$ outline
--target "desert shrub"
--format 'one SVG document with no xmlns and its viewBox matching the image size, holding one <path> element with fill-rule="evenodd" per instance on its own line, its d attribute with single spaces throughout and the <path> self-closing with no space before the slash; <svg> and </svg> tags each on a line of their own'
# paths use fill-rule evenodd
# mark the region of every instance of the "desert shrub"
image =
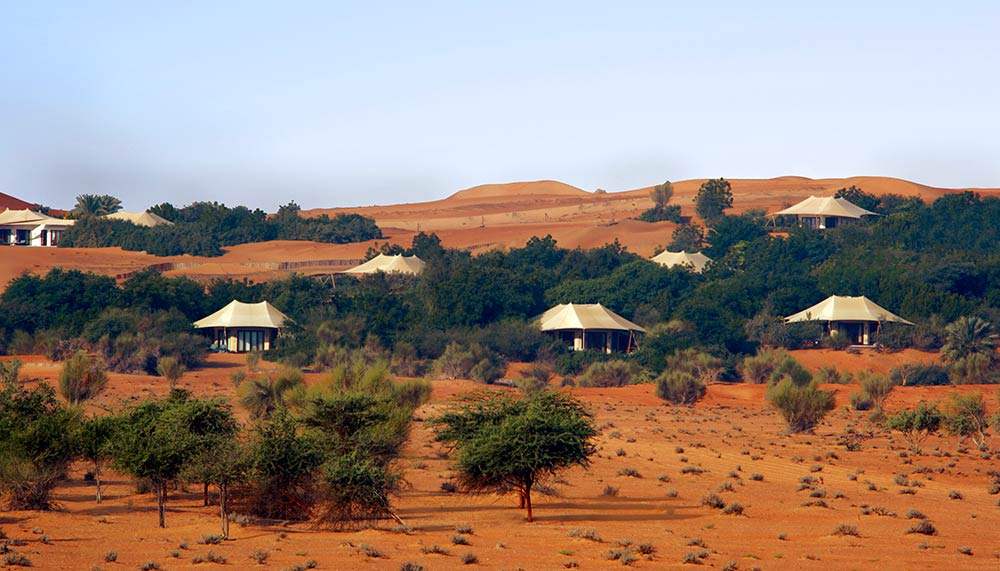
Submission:
<svg viewBox="0 0 1000 571">
<path fill-rule="evenodd" d="M 158 360 L 157 367 L 158 373 L 167 380 L 170 387 L 173 388 L 177 382 L 185 373 L 186 369 L 182 363 L 177 359 L 173 357 L 163 357 Z"/>
<path fill-rule="evenodd" d="M 739 366 L 739 371 L 744 381 L 753 384 L 762 384 L 768 382 L 778 365 L 789 354 L 783 349 L 778 349 L 760 348 L 756 354 L 745 358 Z"/>
<path fill-rule="evenodd" d="M 59 479 L 63 477 L 74 452 L 74 438 L 79 419 L 78 412 L 61 404 L 56 398 L 53 390 L 48 384 L 42 384 L 29 390 L 19 384 L 3 383 L 0 387 L 0 493 L 10 509 L 45 510 L 50 508 L 51 493 Z"/>
<path fill-rule="evenodd" d="M 885 401 L 891 392 L 894 386 L 890 378 L 884 375 L 873 374 L 865 372 L 859 373 L 859 375 L 861 389 L 870 399 L 875 410 L 881 412 Z"/>
<path fill-rule="evenodd" d="M 947 369 L 937 364 L 931 363 L 925 364 L 915 363 L 892 368 L 889 375 L 891 380 L 894 385 L 908 386 L 941 386 L 950 384 Z"/>
<path fill-rule="evenodd" d="M 824 337 L 821 342 L 824 346 L 837 351 L 840 351 L 845 349 L 852 345 L 852 341 L 845 335 L 834 329 L 830 334 Z"/>
<path fill-rule="evenodd" d="M 779 412 L 786 422 L 789 432 L 809 432 L 835 407 L 833 392 L 820 390 L 814 381 L 804 385 L 797 384 L 790 378 L 786 378 L 767 390 L 767 399 Z"/>
<path fill-rule="evenodd" d="M 860 537 L 861 535 L 856 526 L 848 524 L 839 524 L 831 533 L 831 535 L 848 536 Z"/>
<path fill-rule="evenodd" d="M 851 407 L 858 411 L 866 411 L 875 407 L 870 395 L 863 391 L 858 391 L 851 394 L 850 399 L 850 403 Z"/>
<path fill-rule="evenodd" d="M 887 429 L 901 432 L 913 453 L 919 454 L 923 442 L 927 437 L 938 429 L 941 423 L 941 415 L 936 405 L 921 402 L 914 410 L 903 410 L 894 415 L 887 418 L 885 424 Z"/>
<path fill-rule="evenodd" d="M 15 358 L 7 361 L 0 361 L 0 384 L 12 384 L 18 382 L 20 369 L 22 364 L 19 359 Z"/>
<path fill-rule="evenodd" d="M 830 365 L 821 367 L 813 374 L 813 378 L 820 384 L 850 384 L 853 380 L 853 374 L 848 371 L 841 371 Z"/>
<path fill-rule="evenodd" d="M 360 450 L 354 450 L 329 460 L 323 466 L 323 485 L 321 491 L 322 499 L 315 517 L 321 524 L 337 529 L 344 529 L 370 524 L 380 519 L 394 517 L 388 496 L 399 490 L 400 477 L 376 458 L 369 455 Z"/>
<path fill-rule="evenodd" d="M 104 389 L 108 381 L 107 371 L 95 360 L 80 350 L 64 365 L 58 380 L 60 394 L 71 404 L 78 404 L 100 394 Z"/>
<path fill-rule="evenodd" d="M 435 378 L 452 379 L 468 378 L 472 368 L 478 364 L 472 352 L 468 349 L 456 342 L 451 342 L 447 346 L 441 356 L 432 363 L 432 373 Z"/>
<path fill-rule="evenodd" d="M 305 515 L 303 508 L 311 506 L 317 501 L 313 476 L 315 471 L 323 461 L 318 446 L 312 439 L 298 433 L 296 423 L 287 412 L 279 411 L 268 420 L 256 426 L 252 446 L 252 461 L 245 508 L 255 516 L 282 519 L 302 519 Z"/>
<path fill-rule="evenodd" d="M 877 345 L 895 351 L 918 345 L 913 336 L 919 335 L 919 331 L 914 331 L 914 326 L 911 326 L 889 322 L 881 324 L 877 332 L 872 335 L 872 341 Z M 927 341 L 921 343 L 923 346 Z"/>
<path fill-rule="evenodd" d="M 416 349 L 412 344 L 405 342 L 400 342 L 395 345 L 392 358 L 392 367 L 395 374 L 406 377 L 415 377 L 420 375 L 421 371 L 421 364 Z"/>
<path fill-rule="evenodd" d="M 804 386 L 809 384 L 813 379 L 812 375 L 800 362 L 790 355 L 786 354 L 778 363 L 769 380 L 769 384 L 773 386 L 783 380 L 787 379 L 797 386 Z"/>
<path fill-rule="evenodd" d="M 674 404 L 689 405 L 693 404 L 705 395 L 707 390 L 702 382 L 687 372 L 675 370 L 667 370 L 656 379 L 656 396 Z"/>
<path fill-rule="evenodd" d="M 726 505 L 724 500 L 721 497 L 714 493 L 710 493 L 702 498 L 701 505 L 707 506 L 714 509 L 723 509 Z"/>
<path fill-rule="evenodd" d="M 470 348 L 476 362 L 470 370 L 468 375 L 473 379 L 487 384 L 491 384 L 502 377 L 506 371 L 507 363 L 505 359 L 499 354 L 483 347 L 478 344 L 473 344 Z"/>
<path fill-rule="evenodd" d="M 631 383 L 633 376 L 633 369 L 628 362 L 618 360 L 613 361 L 597 362 L 592 364 L 577 380 L 577 385 L 583 387 L 618 387 L 627 385 Z"/>
<path fill-rule="evenodd" d="M 686 349 L 674 353 L 666 358 L 666 371 L 681 371 L 697 379 L 704 385 L 712 384 L 718 381 L 723 370 L 722 360 L 708 353 L 692 349 Z"/>
<path fill-rule="evenodd" d="M 911 527 L 907 529 L 905 533 L 908 534 L 936 535 L 938 531 L 932 523 L 925 519 L 921 519 Z"/>
</svg>

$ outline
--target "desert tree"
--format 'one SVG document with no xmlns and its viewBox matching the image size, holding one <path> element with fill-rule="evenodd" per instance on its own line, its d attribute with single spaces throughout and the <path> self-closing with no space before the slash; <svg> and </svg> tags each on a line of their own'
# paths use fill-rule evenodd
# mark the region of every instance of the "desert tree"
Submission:
<svg viewBox="0 0 1000 571">
<path fill-rule="evenodd" d="M 945 342 L 941 349 L 942 360 L 951 365 L 951 371 L 960 383 L 983 383 L 996 362 L 996 345 L 998 337 L 993 331 L 990 323 L 976 316 L 963 316 L 945 327 Z"/>
<path fill-rule="evenodd" d="M 77 405 L 98 395 L 104 390 L 108 380 L 108 375 L 102 364 L 82 351 L 78 351 L 69 360 L 65 362 L 58 379 L 59 392 L 70 404 Z"/>
<path fill-rule="evenodd" d="M 911 451 L 915 454 L 920 454 L 922 445 L 928 436 L 938 430 L 943 419 L 937 405 L 920 402 L 914 410 L 902 410 L 886 419 L 885 424 L 887 429 L 901 432 Z"/>
<path fill-rule="evenodd" d="M 535 485 L 572 466 L 587 466 L 596 449 L 593 440 L 597 433 L 592 415 L 580 401 L 554 391 L 543 391 L 529 398 L 516 399 L 506 395 L 494 393 L 474 393 L 435 420 L 441 428 L 436 440 L 454 448 L 454 467 L 461 485 L 471 491 L 483 493 L 500 493 L 517 490 L 521 507 L 526 509 L 528 523 L 533 521 L 531 493 Z"/>
<path fill-rule="evenodd" d="M 697 215 L 707 222 L 712 221 L 722 216 L 725 210 L 732 207 L 733 199 L 730 183 L 723 178 L 718 179 L 710 179 L 701 185 L 694 199 Z"/>
<path fill-rule="evenodd" d="M 193 457 L 220 438 L 234 435 L 236 425 L 231 412 L 222 402 L 192 399 L 187 391 L 174 389 L 167 399 L 145 402 L 129 408 L 116 417 L 116 427 L 111 449 L 114 466 L 136 477 L 151 480 L 157 501 L 159 527 L 165 527 L 165 504 L 168 483 L 177 478 Z"/>
<path fill-rule="evenodd" d="M 247 507 L 254 514 L 261 517 L 287 519 L 302 519 L 307 518 L 316 498 L 315 474 L 324 459 L 319 445 L 313 437 L 300 431 L 298 422 L 286 409 L 279 409 L 268 418 L 256 424 L 250 446 L 251 452 Z"/>
<path fill-rule="evenodd" d="M 228 539 L 230 532 L 230 508 L 233 489 L 249 480 L 252 458 L 249 446 L 236 435 L 219 439 L 209 439 L 185 466 L 181 475 L 187 480 L 200 481 L 205 485 L 206 491 L 209 484 L 214 484 L 219 492 L 219 509 L 222 538 Z M 206 493 L 204 505 L 208 505 Z"/>
<path fill-rule="evenodd" d="M 991 425 L 996 425 L 1000 419 L 1000 414 L 990 415 L 982 393 L 976 393 L 962 394 L 952 393 L 942 409 L 942 422 L 945 429 L 951 434 L 962 438 L 969 437 L 979 449 L 985 451 Z"/>
<path fill-rule="evenodd" d="M 118 198 L 108 195 L 83 194 L 76 197 L 76 204 L 72 210 L 72 215 L 76 218 L 80 218 L 90 216 L 101 216 L 114 213 L 121 209 L 121 203 Z"/>
<path fill-rule="evenodd" d="M 83 419 L 79 426 L 79 430 L 76 443 L 79 456 L 91 463 L 96 486 L 96 503 L 101 504 L 103 500 L 103 494 L 101 478 L 104 466 L 110 455 L 110 446 L 114 431 L 114 420 L 111 416 L 101 415 Z"/>
<path fill-rule="evenodd" d="M 704 248 L 704 231 L 702 227 L 696 224 L 681 224 L 675 228 L 671 236 L 672 240 L 667 249 L 673 251 L 697 252 Z"/>
<path fill-rule="evenodd" d="M 242 382 L 238 388 L 237 393 L 241 406 L 249 412 L 252 418 L 268 419 L 275 411 L 286 407 L 290 398 L 305 385 L 301 372 L 290 369 L 281 372 L 273 378 L 269 375 L 262 375 Z"/>
</svg>

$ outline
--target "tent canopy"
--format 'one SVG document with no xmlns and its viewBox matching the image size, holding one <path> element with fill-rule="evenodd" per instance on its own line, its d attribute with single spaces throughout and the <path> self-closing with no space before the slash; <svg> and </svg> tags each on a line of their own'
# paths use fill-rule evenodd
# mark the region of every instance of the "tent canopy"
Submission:
<svg viewBox="0 0 1000 571">
<path fill-rule="evenodd" d="M 543 313 L 537 320 L 542 331 L 571 330 L 612 330 L 645 332 L 645 329 L 636 324 L 631 322 L 599 304 L 575 304 L 559 304 Z"/>
<path fill-rule="evenodd" d="M 138 226 L 152 227 L 162 225 L 173 225 L 174 223 L 169 221 L 154 213 L 146 212 L 130 212 L 120 211 L 115 213 L 104 215 L 105 218 L 130 222 Z"/>
<path fill-rule="evenodd" d="M 395 272 L 415 275 L 419 274 L 424 270 L 426 263 L 421 260 L 416 256 L 408 256 L 398 255 L 388 256 L 384 254 L 379 254 L 378 256 L 356 267 L 344 271 L 341 273 L 358 275 L 371 274 L 380 271 L 387 273 Z"/>
<path fill-rule="evenodd" d="M 226 327 L 244 327 L 281 328 L 288 318 L 271 304 L 266 301 L 255 303 L 245 303 L 234 300 L 223 308 L 204 318 L 194 322 L 194 327 L 199 328 Z"/>
<path fill-rule="evenodd" d="M 852 321 L 893 322 L 912 325 L 914 324 L 899 317 L 876 304 L 864 296 L 852 297 L 834 295 L 809 308 L 784 318 L 786 322 L 814 321 Z"/>
<path fill-rule="evenodd" d="M 793 206 L 771 214 L 772 217 L 782 215 L 815 216 L 841 217 L 846 218 L 859 219 L 863 216 L 878 216 L 878 214 L 859 207 L 843 198 L 810 196 L 810 197 Z"/>
<path fill-rule="evenodd" d="M 22 224 L 35 226 L 48 223 L 53 223 L 65 225 L 73 225 L 76 221 L 56 218 L 37 212 L 26 209 L 22 210 L 15 210 L 7 209 L 0 214 L 0 225 L 15 225 Z"/>
<path fill-rule="evenodd" d="M 666 267 L 683 266 L 691 267 L 693 271 L 700 273 L 704 270 L 706 264 L 712 260 L 700 252 L 694 253 L 664 251 L 650 259 L 654 262 Z"/>
</svg>

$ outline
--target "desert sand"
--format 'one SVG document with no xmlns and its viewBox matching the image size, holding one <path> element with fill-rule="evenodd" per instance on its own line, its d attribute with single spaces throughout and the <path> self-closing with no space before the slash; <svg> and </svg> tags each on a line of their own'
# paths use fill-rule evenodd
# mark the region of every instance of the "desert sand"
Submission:
<svg viewBox="0 0 1000 571">
<path fill-rule="evenodd" d="M 477 254 L 494 248 L 522 247 L 532 236 L 552 235 L 563 248 L 594 248 L 617 240 L 632 252 L 650 257 L 656 248 L 669 244 L 675 224 L 669 222 L 645 223 L 629 219 L 653 206 L 648 194 L 651 187 L 615 192 L 588 192 L 554 180 L 477 186 L 436 201 L 398 205 L 304 210 L 305 217 L 323 214 L 356 213 L 374 218 L 386 237 L 365 243 L 341 245 L 294 241 L 280 241 L 227 247 L 225 255 L 211 259 L 191 256 L 159 257 L 119 249 L 5 248 L 0 253 L 0 289 L 23 271 L 43 274 L 55 266 L 92 271 L 111 276 L 122 276 L 158 264 L 165 275 L 185 275 L 204 281 L 221 276 L 258 281 L 284 277 L 294 271 L 304 275 L 331 274 L 357 264 L 369 249 L 389 242 L 408 247 L 417 232 L 436 233 L 446 247 L 463 248 Z M 890 177 L 860 177 L 819 179 L 790 176 L 771 179 L 732 179 L 735 213 L 758 207 L 772 212 L 812 195 L 830 195 L 838 189 L 854 185 L 872 194 L 897 193 L 930 201 L 947 193 L 965 190 L 936 188 Z M 673 203 L 681 206 L 684 216 L 694 216 L 693 199 L 704 179 L 674 182 Z M 976 189 L 984 194 L 1000 195 L 1000 189 Z"/>
<path fill-rule="evenodd" d="M 104 504 L 94 503 L 94 485 L 82 481 L 83 464 L 57 490 L 58 511 L 0 513 L 0 530 L 28 543 L 16 549 L 28 555 L 37 569 L 133 569 L 150 560 L 169 570 L 210 568 L 213 564 L 192 562 L 212 550 L 234 568 L 290 569 L 314 560 L 317 569 L 398 569 L 405 561 L 420 564 L 428 571 L 454 569 L 608 569 L 622 567 L 606 555 L 620 543 L 651 544 L 656 552 L 631 564 L 636 569 L 678 569 L 689 552 L 708 567 L 750 569 L 997 569 L 1000 546 L 993 531 L 1000 522 L 1000 513 L 988 473 L 997 463 L 953 437 L 934 435 L 918 456 L 908 452 L 900 436 L 884 433 L 869 423 L 867 414 L 845 407 L 856 386 L 835 385 L 838 408 L 810 435 L 787 435 L 781 418 L 763 402 L 763 385 L 715 384 L 695 407 L 668 406 L 654 396 L 652 384 L 605 389 L 565 388 L 590 406 L 601 429 L 598 454 L 589 469 L 572 469 L 552 485 L 555 494 L 535 497 L 536 523 L 527 524 L 513 497 L 442 492 L 451 475 L 445 453 L 434 441 L 430 419 L 457 396 L 485 386 L 462 381 L 433 381 L 433 400 L 418 411 L 418 420 L 401 461 L 409 486 L 394 502 L 410 531 L 393 530 L 394 521 L 379 529 L 334 533 L 298 523 L 233 526 L 232 539 L 220 545 L 199 545 L 202 536 L 218 533 L 216 506 L 202 507 L 199 489 L 172 491 L 168 500 L 167 529 L 157 529 L 153 497 L 136 494 L 128 479 L 112 473 Z M 246 366 L 241 356 L 213 354 L 204 368 L 186 374 L 179 383 L 199 396 L 233 398 L 230 374 Z M 166 383 L 157 377 L 114 374 L 108 391 L 87 408 L 93 413 L 122 402 L 167 394 Z M 878 369 L 887 364 L 885 355 L 866 351 L 859 355 L 815 349 L 795 353 L 809 367 L 832 364 L 844 370 Z M 924 399 L 941 400 L 954 391 L 984 391 L 992 408 L 997 405 L 993 387 L 896 387 L 886 404 L 889 413 Z M 29 355 L 22 373 L 38 382 L 55 379 L 59 365 Z M 916 522 L 905 517 L 911 508 L 924 512 L 939 532 L 933 536 L 905 533 Z M 725 515 L 700 503 L 709 492 L 744 507 L 743 515 Z M 874 432 L 859 451 L 848 451 L 838 440 L 847 427 Z M 892 363 L 935 360 L 935 354 L 910 351 L 888 355 Z M 456 526 L 469 526 L 468 545 L 453 545 Z M 259 566 L 249 557 L 256 551 L 269 552 L 266 566 Z M 832 534 L 840 525 L 854 526 L 859 536 Z M 466 568 L 460 556 L 473 552 L 479 563 Z M 117 551 L 117 563 L 104 562 L 108 551 Z M 448 554 L 427 553 L 436 544 Z M 906 486 L 895 483 L 898 474 L 906 475 Z"/>
</svg>

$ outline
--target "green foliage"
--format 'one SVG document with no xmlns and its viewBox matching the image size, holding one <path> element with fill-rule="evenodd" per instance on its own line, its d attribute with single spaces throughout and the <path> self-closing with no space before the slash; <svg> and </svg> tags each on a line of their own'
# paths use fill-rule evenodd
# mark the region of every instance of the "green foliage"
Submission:
<svg viewBox="0 0 1000 571">
<path fill-rule="evenodd" d="M 0 384 L 12 384 L 17 382 L 19 378 L 20 369 L 22 365 L 20 360 L 16 358 L 8 360 L 0 360 Z"/>
<path fill-rule="evenodd" d="M 577 385 L 583 387 L 621 387 L 632 383 L 635 373 L 634 366 L 625 361 L 617 360 L 599 361 L 591 364 L 577 380 Z"/>
<path fill-rule="evenodd" d="M 102 365 L 84 352 L 80 351 L 64 364 L 58 378 L 59 392 L 70 404 L 77 405 L 98 395 L 104 390 L 108 380 L 108 374 Z"/>
<path fill-rule="evenodd" d="M 74 439 L 79 418 L 78 411 L 64 406 L 58 402 L 51 387 L 45 383 L 29 389 L 14 383 L 2 383 L 0 387 L 0 492 L 9 509 L 48 510 L 51 506 L 50 501 L 51 493 L 58 480 L 62 478 L 74 454 Z"/>
<path fill-rule="evenodd" d="M 789 354 L 785 353 L 784 355 L 779 355 L 780 359 L 771 375 L 769 382 L 772 386 L 784 380 L 788 380 L 798 386 L 804 386 L 809 384 L 813 379 L 812 375 L 802 364 Z"/>
<path fill-rule="evenodd" d="M 752 210 L 739 215 L 723 215 L 712 220 L 707 232 L 706 238 L 710 246 L 703 252 L 712 259 L 719 259 L 739 244 L 745 244 L 767 235 L 766 225 L 767 221 L 763 212 Z"/>
<path fill-rule="evenodd" d="M 650 193 L 650 198 L 654 203 L 653 208 L 645 211 L 636 219 L 641 221 L 650 222 L 668 221 L 681 222 L 681 210 L 679 206 L 669 204 L 674 192 L 671 182 L 667 181 L 662 184 L 654 186 Z"/>
<path fill-rule="evenodd" d="M 901 432 L 913 453 L 920 454 L 923 441 L 940 427 L 942 419 L 941 413 L 936 405 L 921 402 L 914 410 L 902 410 L 886 419 L 885 424 L 887 429 Z"/>
<path fill-rule="evenodd" d="M 399 490 L 401 478 L 384 464 L 360 451 L 354 450 L 335 457 L 323 465 L 322 478 L 324 500 L 316 517 L 321 524 L 337 529 L 347 528 L 370 524 L 377 520 L 389 517 L 398 518 L 392 511 L 389 496 Z"/>
<path fill-rule="evenodd" d="M 791 357 L 784 349 L 778 349 L 760 348 L 756 354 L 745 358 L 739 366 L 739 371 L 744 381 L 753 384 L 761 384 L 769 382 L 777 369 L 779 365 Z"/>
<path fill-rule="evenodd" d="M 287 369 L 272 377 L 270 374 L 260 374 L 241 383 L 237 390 L 240 405 L 249 412 L 252 418 L 260 418 L 267 419 L 278 410 L 286 407 L 297 391 L 301 390 L 304 380 L 301 372 L 291 369 Z"/>
<path fill-rule="evenodd" d="M 692 405 L 703 397 L 707 391 L 705 384 L 691 374 L 682 370 L 667 370 L 656 378 L 656 393 L 658 397 L 674 404 L 685 405 Z"/>
<path fill-rule="evenodd" d="M 280 519 L 302 519 L 307 517 L 307 511 L 316 501 L 316 491 L 315 472 L 323 462 L 323 456 L 315 439 L 299 433 L 295 419 L 286 410 L 279 410 L 266 421 L 255 426 L 255 433 L 251 446 L 251 459 L 247 509 L 255 516 Z"/>
<path fill-rule="evenodd" d="M 79 431 L 76 437 L 76 445 L 79 456 L 92 463 L 96 486 L 96 503 L 100 504 L 103 500 L 103 494 L 101 476 L 105 462 L 110 457 L 110 448 L 115 429 L 114 418 L 109 416 L 93 416 L 82 420 L 79 426 Z"/>
<path fill-rule="evenodd" d="M 436 439 L 454 447 L 456 468 L 460 483 L 469 490 L 480 492 L 500 492 L 516 490 L 527 513 L 527 521 L 532 522 L 531 491 L 535 485 L 574 465 L 587 466 L 596 449 L 592 441 L 597 434 L 591 413 L 577 400 L 553 391 L 543 391 L 529 398 L 516 399 L 500 394 L 476 393 L 435 420 L 442 427 Z"/>
<path fill-rule="evenodd" d="M 676 352 L 667 358 L 666 371 L 679 371 L 687 374 L 695 378 L 703 385 L 713 384 L 719 380 L 723 370 L 721 359 L 709 353 L 691 348 Z"/>
<path fill-rule="evenodd" d="M 102 195 L 84 194 L 76 197 L 76 204 L 71 212 L 72 216 L 76 218 L 96 217 L 114 213 L 121 209 L 121 201 L 115 197 L 108 195 Z"/>
<path fill-rule="evenodd" d="M 947 385 L 951 383 L 946 369 L 940 365 L 933 363 L 922 364 L 920 363 L 913 363 L 891 368 L 889 376 L 894 385 L 909 386 L 936 386 Z"/>
<path fill-rule="evenodd" d="M 768 389 L 766 397 L 772 406 L 779 412 L 786 422 L 789 431 L 794 433 L 809 432 L 835 407 L 834 392 L 820 390 L 817 383 L 813 381 L 803 385 L 795 383 L 791 377 L 787 377 Z"/>
<path fill-rule="evenodd" d="M 997 334 L 992 332 L 992 327 L 990 323 L 976 316 L 962 317 L 945 327 L 946 339 L 941 351 L 942 359 L 950 363 L 954 363 L 975 355 L 987 355 L 992 361 L 996 351 Z"/>
<path fill-rule="evenodd" d="M 673 252 L 690 252 L 692 253 L 700 251 L 704 248 L 705 241 L 704 231 L 702 227 L 693 223 L 688 224 L 682 224 L 676 227 L 671 236 L 671 241 L 667 249 Z"/>
<path fill-rule="evenodd" d="M 698 216 L 706 221 L 712 221 L 722 216 L 725 210 L 732 207 L 733 199 L 730 183 L 721 177 L 720 179 L 711 179 L 702 184 L 694 200 Z"/>
<path fill-rule="evenodd" d="M 468 378 L 471 370 L 477 363 L 472 351 L 456 342 L 453 342 L 448 344 L 443 354 L 433 363 L 432 367 L 434 378 L 451 379 Z"/>
</svg>

